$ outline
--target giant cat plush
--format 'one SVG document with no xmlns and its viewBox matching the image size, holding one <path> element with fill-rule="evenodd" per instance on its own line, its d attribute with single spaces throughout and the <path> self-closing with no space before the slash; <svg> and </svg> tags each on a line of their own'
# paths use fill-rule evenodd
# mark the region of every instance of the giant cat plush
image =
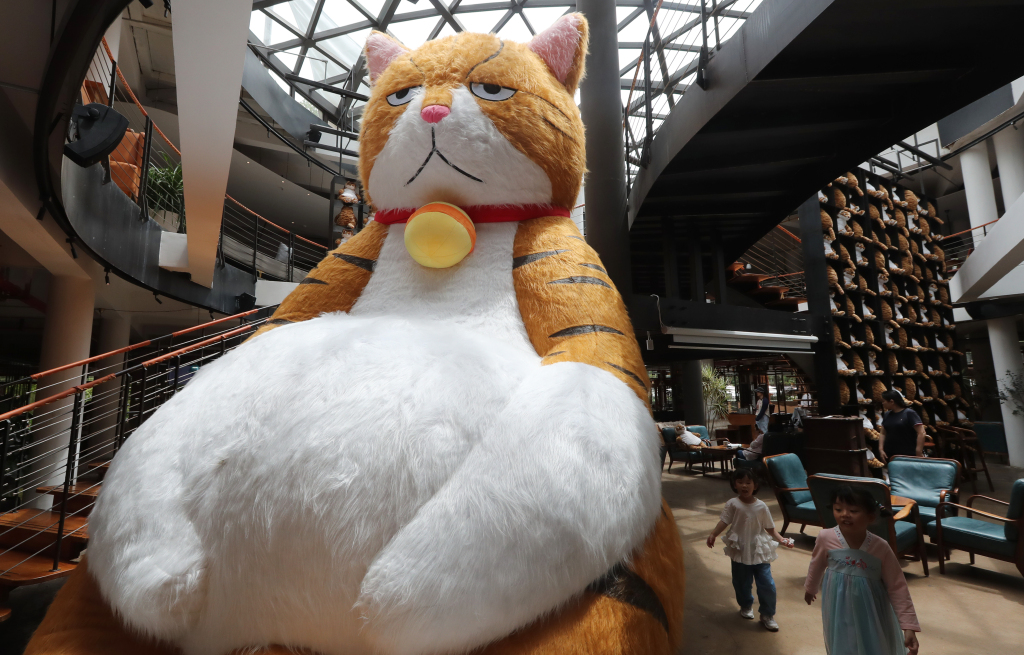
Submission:
<svg viewBox="0 0 1024 655">
<path fill-rule="evenodd" d="M 660 491 L 657 435 L 649 412 L 647 375 L 623 302 L 604 269 L 569 217 L 584 171 L 584 133 L 573 95 L 583 73 L 587 28 L 583 17 L 569 13 L 527 45 L 465 32 L 409 50 L 381 33 L 370 36 L 365 57 L 374 87 L 362 119 L 360 173 L 379 218 L 316 266 L 255 337 L 203 370 L 132 435 L 113 462 L 92 518 L 87 559 L 59 595 L 29 648 L 29 654 L 144 653 L 212 655 L 286 647 L 332 655 L 375 653 L 455 653 L 483 647 L 483 653 L 668 654 L 681 640 L 683 574 L 680 538 Z M 412 259 L 405 220 L 418 208 L 438 201 L 461 207 L 474 223 L 475 245 L 460 263 L 431 269 Z"/>
</svg>

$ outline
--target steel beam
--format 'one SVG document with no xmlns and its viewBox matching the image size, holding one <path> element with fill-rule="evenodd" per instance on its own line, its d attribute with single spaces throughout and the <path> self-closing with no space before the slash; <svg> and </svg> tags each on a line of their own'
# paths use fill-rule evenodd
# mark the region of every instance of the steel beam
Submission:
<svg viewBox="0 0 1024 655">
<path fill-rule="evenodd" d="M 819 338 L 813 347 L 814 355 L 815 382 L 817 389 L 819 414 L 823 416 L 840 413 L 839 387 L 832 322 L 832 302 L 829 295 L 827 271 L 828 264 L 825 256 L 819 203 L 815 194 L 800 205 L 798 212 L 807 291 L 808 309 L 813 321 L 813 334 Z"/>
<path fill-rule="evenodd" d="M 602 259 L 610 277 L 625 298 L 632 294 L 628 225 L 626 211 L 626 177 L 622 125 L 623 120 L 619 86 L 617 29 L 614 3 L 607 0 L 578 0 L 577 8 L 588 20 L 590 28 L 590 44 L 586 62 L 587 74 L 580 88 L 580 108 L 586 131 L 587 168 L 586 187 L 586 238 Z"/>
</svg>

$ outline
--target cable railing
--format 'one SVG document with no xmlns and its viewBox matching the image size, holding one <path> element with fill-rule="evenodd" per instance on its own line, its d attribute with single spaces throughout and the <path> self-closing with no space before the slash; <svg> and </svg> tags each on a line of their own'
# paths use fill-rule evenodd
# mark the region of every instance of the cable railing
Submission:
<svg viewBox="0 0 1024 655">
<path fill-rule="evenodd" d="M 760 282 L 760 287 L 784 287 L 786 297 L 806 298 L 806 283 L 802 248 L 800 239 L 780 225 L 776 227 L 742 254 L 736 261 L 745 265 L 743 273 L 770 276 Z"/>
<path fill-rule="evenodd" d="M 633 45 L 638 55 L 619 72 L 621 76 L 631 76 L 632 82 L 628 90 L 623 90 L 624 112 L 623 127 L 627 176 L 627 187 L 631 187 L 637 173 L 648 165 L 653 137 L 675 105 L 693 84 L 705 90 L 709 86 L 708 65 L 714 55 L 737 31 L 743 23 L 760 4 L 762 0 L 704 0 L 684 5 L 660 0 L 649 13 L 650 22 L 643 41 L 634 43 L 620 42 L 620 52 L 630 52 Z"/>
<path fill-rule="evenodd" d="M 140 207 L 140 218 L 152 218 L 166 231 L 187 234 L 181 159 L 181 152 L 153 120 L 136 96 L 118 67 L 104 39 L 93 58 L 81 90 L 83 103 L 100 102 L 111 106 L 128 119 L 129 127 L 123 139 L 104 164 L 104 181 L 114 183 Z M 227 261 L 252 272 L 253 277 L 295 282 L 301 281 L 326 255 L 328 247 L 279 226 L 226 194 L 221 226 L 221 241 L 218 251 L 222 263 Z"/>
<path fill-rule="evenodd" d="M 947 269 L 947 275 L 952 276 L 963 264 L 987 235 L 987 231 L 991 225 L 997 223 L 999 219 L 956 233 L 944 236 L 938 236 L 943 251 Z"/>
<path fill-rule="evenodd" d="M 233 349 L 264 324 L 276 307 L 267 307 L 230 316 L 90 358 L 0 384 L 0 580 L 7 586 L 39 582 L 66 575 L 73 569 L 88 540 L 88 515 L 102 486 L 102 474 L 120 447 L 155 411 L 178 392 L 203 367 Z"/>
</svg>

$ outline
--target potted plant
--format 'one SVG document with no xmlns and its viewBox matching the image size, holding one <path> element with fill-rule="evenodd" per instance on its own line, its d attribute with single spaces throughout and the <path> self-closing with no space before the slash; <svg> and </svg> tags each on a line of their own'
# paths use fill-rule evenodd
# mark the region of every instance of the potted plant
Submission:
<svg viewBox="0 0 1024 655">
<path fill-rule="evenodd" d="M 729 398 L 726 380 L 717 373 L 712 365 L 704 365 L 701 369 L 701 377 L 705 416 L 709 435 L 714 435 L 717 421 L 729 414 Z"/>
<path fill-rule="evenodd" d="M 166 153 L 160 152 L 164 162 L 164 166 L 159 166 L 151 162 L 146 197 L 151 216 L 166 229 L 182 234 L 186 233 L 186 223 L 184 209 L 184 188 L 181 164 L 174 162 Z"/>
</svg>

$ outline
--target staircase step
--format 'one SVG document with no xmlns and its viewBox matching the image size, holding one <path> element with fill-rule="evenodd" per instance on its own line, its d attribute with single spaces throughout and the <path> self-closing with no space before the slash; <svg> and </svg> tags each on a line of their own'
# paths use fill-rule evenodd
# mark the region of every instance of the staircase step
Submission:
<svg viewBox="0 0 1024 655">
<path fill-rule="evenodd" d="M 87 516 L 90 512 L 95 503 L 102 485 L 97 482 L 80 482 L 69 487 L 67 506 L 67 513 L 79 516 Z M 58 510 L 63 498 L 63 485 L 38 487 L 35 492 L 54 496 L 54 508 Z"/>
<path fill-rule="evenodd" d="M 33 584 L 67 576 L 76 568 L 77 564 L 65 561 L 59 562 L 59 571 L 53 571 L 53 556 L 33 555 L 31 551 L 15 550 L 0 552 L 0 590 L 12 588 L 28 584 Z M 0 607 L 1 616 L 5 608 Z M 0 616 L 0 622 L 5 619 Z"/>
<path fill-rule="evenodd" d="M 60 512 L 28 508 L 0 515 L 0 547 L 20 549 L 52 558 L 59 526 Z M 65 518 L 64 533 L 61 545 L 61 558 L 70 560 L 77 557 L 88 541 L 88 517 L 77 515 L 70 515 Z"/>
<path fill-rule="evenodd" d="M 96 460 L 85 464 L 86 468 L 90 469 L 90 472 L 96 474 L 101 479 L 103 478 L 109 469 L 112 460 Z"/>
<path fill-rule="evenodd" d="M 762 281 L 776 277 L 771 275 L 755 274 L 739 274 L 727 280 L 727 284 L 731 286 L 743 287 L 744 286 L 758 286 Z"/>
<path fill-rule="evenodd" d="M 806 303 L 808 299 L 801 297 L 787 297 L 765 303 L 767 307 L 782 309 L 787 309 L 792 312 L 796 312 L 800 310 L 800 305 Z"/>
<path fill-rule="evenodd" d="M 749 295 L 762 302 L 768 302 L 777 301 L 783 299 L 785 293 L 789 289 L 786 287 L 766 287 L 762 286 L 754 289 L 748 292 Z"/>
</svg>

